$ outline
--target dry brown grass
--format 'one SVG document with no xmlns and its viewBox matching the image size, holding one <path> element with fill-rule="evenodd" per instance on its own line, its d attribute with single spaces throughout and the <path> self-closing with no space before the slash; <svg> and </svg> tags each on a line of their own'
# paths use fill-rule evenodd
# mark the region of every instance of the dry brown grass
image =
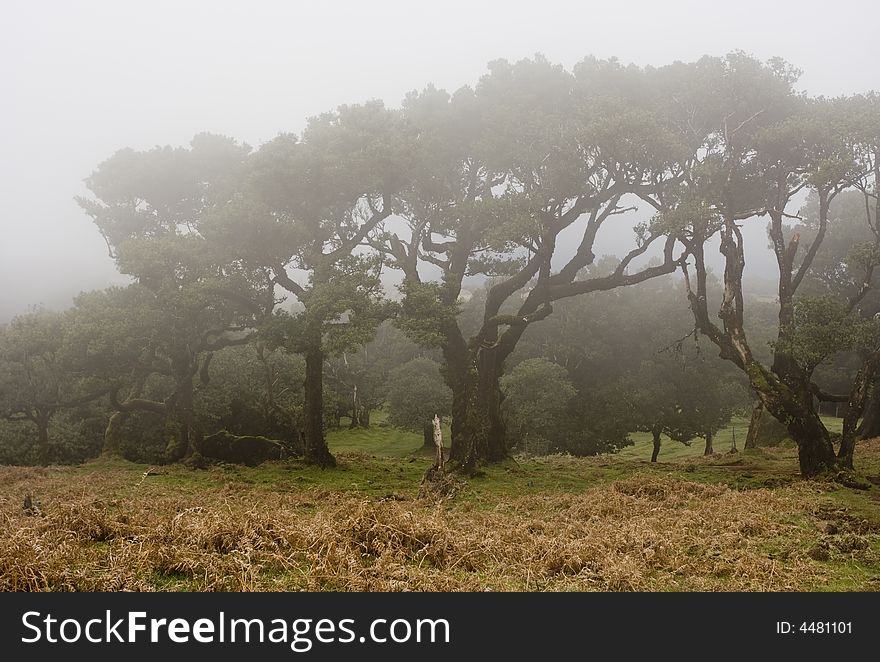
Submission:
<svg viewBox="0 0 880 662">
<path fill-rule="evenodd" d="M 870 525 L 820 505 L 809 482 L 774 490 L 735 491 L 726 487 L 645 474 L 596 486 L 580 494 L 537 494 L 501 499 L 493 509 L 479 508 L 466 501 L 438 504 L 417 500 L 369 500 L 347 493 L 304 489 L 277 493 L 238 484 L 219 484 L 188 494 L 178 494 L 153 482 L 132 480 L 132 472 L 95 472 L 85 477 L 77 470 L 0 468 L 0 590 L 106 591 L 129 590 L 324 590 L 357 591 L 599 590 L 606 591 L 705 590 L 809 590 L 827 581 L 830 559 L 852 559 L 876 565 L 877 531 Z M 35 494 L 42 499 L 41 514 L 29 517 L 20 507 L 25 493 Z"/>
</svg>

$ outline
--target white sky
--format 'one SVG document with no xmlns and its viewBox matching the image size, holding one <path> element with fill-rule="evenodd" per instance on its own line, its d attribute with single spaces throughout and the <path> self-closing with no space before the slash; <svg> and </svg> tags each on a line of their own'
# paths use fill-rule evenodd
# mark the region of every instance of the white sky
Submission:
<svg viewBox="0 0 880 662">
<path fill-rule="evenodd" d="M 407 91 L 432 83 L 450 90 L 476 81 L 492 58 L 520 59 L 538 52 L 569 67 L 589 54 L 643 64 L 661 64 L 740 49 L 762 58 L 780 55 L 803 70 L 801 89 L 830 96 L 879 89 L 878 33 L 880 0 L 798 0 L 561 2 L 557 1 L 407 2 L 375 0 L 356 2 L 184 1 L 78 1 L 0 0 L 0 321 L 37 303 L 64 308 L 76 292 L 121 281 L 97 232 L 71 199 L 84 191 L 82 181 L 98 163 L 123 146 L 146 149 L 158 144 L 185 144 L 199 131 L 227 134 L 256 146 L 283 131 L 300 131 L 309 116 L 345 103 L 377 98 L 396 106 Z"/>
</svg>

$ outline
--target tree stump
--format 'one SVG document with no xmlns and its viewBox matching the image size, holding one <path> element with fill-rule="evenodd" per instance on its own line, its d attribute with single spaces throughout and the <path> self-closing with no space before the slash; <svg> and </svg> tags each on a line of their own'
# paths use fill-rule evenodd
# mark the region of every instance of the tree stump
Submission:
<svg viewBox="0 0 880 662">
<path fill-rule="evenodd" d="M 444 457 L 441 425 L 439 416 L 435 414 L 433 421 L 433 438 L 437 451 L 437 456 L 435 466 L 440 469 L 443 469 L 444 465 Z"/>
</svg>

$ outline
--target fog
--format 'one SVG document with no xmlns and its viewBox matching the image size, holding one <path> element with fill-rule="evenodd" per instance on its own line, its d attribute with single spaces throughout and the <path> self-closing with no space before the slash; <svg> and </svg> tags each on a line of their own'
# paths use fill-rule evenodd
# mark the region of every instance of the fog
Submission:
<svg viewBox="0 0 880 662">
<path fill-rule="evenodd" d="M 407 91 L 431 84 L 451 90 L 477 81 L 491 59 L 516 60 L 539 52 L 569 68 L 588 54 L 655 66 L 740 49 L 762 58 L 778 55 L 805 71 L 798 86 L 811 94 L 833 96 L 880 88 L 880 70 L 876 65 L 876 31 L 880 10 L 877 0 L 711 3 L 695 1 L 605 2 L 368 2 L 303 3 L 283 2 L 52 2 L 4 0 L 0 44 L 0 231 L 0 322 L 36 304 L 63 309 L 78 291 L 126 281 L 116 271 L 99 234 L 72 199 L 85 191 L 82 181 L 96 165 L 122 146 L 146 149 L 158 144 L 185 144 L 199 131 L 222 133 L 257 146 L 283 131 L 301 131 L 308 117 L 341 104 L 379 98 L 396 107 Z M 597 243 L 598 252 L 617 252 L 625 228 Z M 752 248 L 765 246 L 762 222 L 746 229 Z M 771 267 L 766 256 L 751 259 L 752 277 Z"/>
</svg>

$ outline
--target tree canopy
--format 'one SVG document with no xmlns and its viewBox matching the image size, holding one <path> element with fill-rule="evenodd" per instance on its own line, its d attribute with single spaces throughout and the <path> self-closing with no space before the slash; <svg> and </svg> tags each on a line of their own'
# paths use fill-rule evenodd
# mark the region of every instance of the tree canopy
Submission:
<svg viewBox="0 0 880 662">
<path fill-rule="evenodd" d="M 417 429 L 436 412 L 451 417 L 451 467 L 470 473 L 532 439 L 548 450 L 588 454 L 620 449 L 638 429 L 683 440 L 704 436 L 708 453 L 718 428 L 751 397 L 786 428 L 798 446 L 801 474 L 851 470 L 856 438 L 879 427 L 880 329 L 878 321 L 880 102 L 875 92 L 832 99 L 811 97 L 795 89 L 800 73 L 786 62 L 737 53 L 643 68 L 589 56 L 568 70 L 540 55 L 515 62 L 494 60 L 476 84 L 449 91 L 426 85 L 392 108 L 379 101 L 345 105 L 310 118 L 299 134 L 283 133 L 255 149 L 228 137 L 199 133 L 188 146 L 119 150 L 85 179 L 91 194 L 77 199 L 131 285 L 81 294 L 67 313 L 37 312 L 17 318 L 0 333 L 0 412 L 6 420 L 34 425 L 40 457 L 47 458 L 52 416 L 87 402 L 104 411 L 103 453 L 120 453 L 140 418 L 157 419 L 165 462 L 191 457 L 218 435 L 265 436 L 325 468 L 335 465 L 324 431 L 348 415 L 352 426 L 368 427 L 371 412 L 385 407 L 394 425 Z M 775 264 L 775 303 L 748 290 L 745 225 L 764 223 Z M 820 418 L 822 403 L 843 406 L 843 431 L 839 441 Z M 613 241 L 618 255 L 600 254 Z"/>
</svg>

